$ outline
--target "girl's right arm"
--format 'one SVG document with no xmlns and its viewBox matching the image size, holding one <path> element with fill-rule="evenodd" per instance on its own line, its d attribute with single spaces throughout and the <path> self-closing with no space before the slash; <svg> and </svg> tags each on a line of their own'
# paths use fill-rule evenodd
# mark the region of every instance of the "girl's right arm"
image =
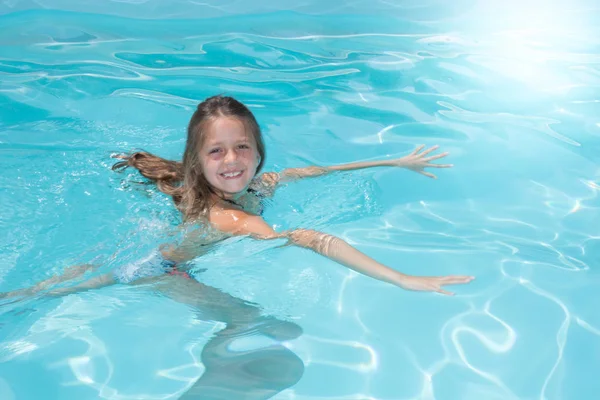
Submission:
<svg viewBox="0 0 600 400">
<path fill-rule="evenodd" d="M 431 291 L 449 295 L 454 294 L 441 288 L 446 285 L 469 283 L 474 277 L 468 276 L 419 277 L 407 275 L 383 265 L 356 249 L 340 238 L 313 230 L 299 229 L 281 233 L 276 232 L 259 216 L 251 215 L 239 210 L 222 210 L 211 213 L 211 223 L 219 230 L 237 235 L 249 235 L 258 239 L 273 239 L 284 238 L 289 240 L 291 244 L 312 250 L 326 257 L 360 273 L 368 276 L 397 286 L 407 290 L 424 291 Z"/>
</svg>

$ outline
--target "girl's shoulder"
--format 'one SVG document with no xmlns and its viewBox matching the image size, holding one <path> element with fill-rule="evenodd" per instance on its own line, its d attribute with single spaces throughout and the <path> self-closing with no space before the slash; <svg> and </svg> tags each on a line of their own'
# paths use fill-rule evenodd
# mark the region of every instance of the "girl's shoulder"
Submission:
<svg viewBox="0 0 600 400">
<path fill-rule="evenodd" d="M 273 238 L 278 236 L 272 227 L 267 224 L 261 217 L 244 211 L 240 209 L 226 208 L 217 209 L 215 208 L 210 211 L 209 219 L 211 226 L 215 229 L 225 234 L 234 236 L 241 235 L 249 235 L 267 238 Z"/>
<path fill-rule="evenodd" d="M 214 229 L 225 234 L 235 234 L 242 229 L 241 228 L 250 214 L 241 209 L 230 207 L 215 206 L 210 209 L 207 216 L 209 225 Z"/>
</svg>

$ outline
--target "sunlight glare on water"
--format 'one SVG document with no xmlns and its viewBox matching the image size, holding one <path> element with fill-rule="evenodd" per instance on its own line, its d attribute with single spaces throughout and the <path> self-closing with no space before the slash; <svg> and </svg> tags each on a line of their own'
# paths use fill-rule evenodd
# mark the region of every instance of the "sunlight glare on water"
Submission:
<svg viewBox="0 0 600 400">
<path fill-rule="evenodd" d="M 206 97 L 223 92 L 249 105 L 261 125 L 267 147 L 266 170 L 401 157 L 420 144 L 438 145 L 454 168 L 434 170 L 436 181 L 405 170 L 382 168 L 345 172 L 285 185 L 268 204 L 264 218 L 277 229 L 312 228 L 336 235 L 381 262 L 410 275 L 466 274 L 478 277 L 451 297 L 405 291 L 360 275 L 305 249 L 232 238 L 196 262 L 195 278 L 203 284 L 174 287 L 117 285 L 59 298 L 34 298 L 16 303 L 0 299 L 0 399 L 256 399 L 260 398 L 293 399 L 593 399 L 600 389 L 596 374 L 600 364 L 599 264 L 600 254 L 600 54 L 600 7 L 593 1 L 354 1 L 140 1 L 2 0 L 0 4 L 0 223 L 0 293 L 31 286 L 76 264 L 100 263 L 99 274 L 144 258 L 173 232 L 181 220 L 169 199 L 141 181 L 135 172 L 113 173 L 111 154 L 141 148 L 169 159 L 181 159 L 187 123 L 196 105 Z"/>
</svg>

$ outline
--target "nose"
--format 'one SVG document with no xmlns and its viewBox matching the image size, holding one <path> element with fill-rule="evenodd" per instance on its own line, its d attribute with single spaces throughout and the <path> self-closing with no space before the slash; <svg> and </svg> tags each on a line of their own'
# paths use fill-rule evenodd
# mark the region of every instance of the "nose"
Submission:
<svg viewBox="0 0 600 400">
<path fill-rule="evenodd" d="M 233 149 L 226 151 L 226 153 L 224 159 L 224 161 L 226 164 L 235 163 L 237 159 L 237 155 L 235 150 Z"/>
</svg>

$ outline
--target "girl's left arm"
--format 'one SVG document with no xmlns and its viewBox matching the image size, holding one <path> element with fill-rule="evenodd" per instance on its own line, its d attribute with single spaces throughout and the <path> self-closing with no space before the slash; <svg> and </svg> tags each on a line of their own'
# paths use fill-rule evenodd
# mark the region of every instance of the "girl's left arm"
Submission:
<svg viewBox="0 0 600 400">
<path fill-rule="evenodd" d="M 435 164 L 430 162 L 448 156 L 448 152 L 430 156 L 427 155 L 435 150 L 440 146 L 434 146 L 421 152 L 425 146 L 421 145 L 411 153 L 403 157 L 395 159 L 359 162 L 324 167 L 316 166 L 312 166 L 301 168 L 291 168 L 285 169 L 280 173 L 275 173 L 269 172 L 261 174 L 261 183 L 267 187 L 273 188 L 279 183 L 288 182 L 307 177 L 314 177 L 328 174 L 337 171 L 344 171 L 376 167 L 399 167 L 408 169 L 434 179 L 438 178 L 432 173 L 425 171 L 425 168 L 449 168 L 453 166 L 452 164 Z"/>
<path fill-rule="evenodd" d="M 326 257 L 360 273 L 381 281 L 389 283 L 407 290 L 422 291 L 431 291 L 449 295 L 453 294 L 442 287 L 446 285 L 465 284 L 475 278 L 471 276 L 443 276 L 439 277 L 423 276 L 410 276 L 388 267 L 371 258 L 337 237 L 313 230 L 299 229 L 281 233 L 274 231 L 261 217 L 244 213 L 238 210 L 224 210 L 211 215 L 211 225 L 222 231 L 237 235 L 249 235 L 257 239 L 277 239 L 282 238 L 286 239 L 292 244 L 312 250 Z"/>
</svg>

